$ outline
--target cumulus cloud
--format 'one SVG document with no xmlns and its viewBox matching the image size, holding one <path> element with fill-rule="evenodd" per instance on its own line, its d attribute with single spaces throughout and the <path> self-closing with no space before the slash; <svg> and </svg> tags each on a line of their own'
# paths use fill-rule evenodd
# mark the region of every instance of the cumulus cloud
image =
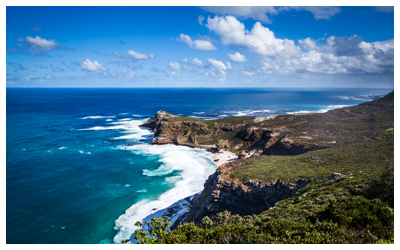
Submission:
<svg viewBox="0 0 400 250">
<path fill-rule="evenodd" d="M 202 62 L 202 61 L 197 58 L 194 58 L 193 60 L 188 63 L 192 65 L 193 65 L 199 68 L 204 68 L 204 66 Z"/>
<path fill-rule="evenodd" d="M 308 38 L 300 40 L 298 40 L 299 43 L 304 49 L 309 50 L 316 50 L 318 48 L 315 41 L 308 37 Z"/>
<path fill-rule="evenodd" d="M 117 52 L 113 52 L 114 55 L 120 58 L 128 60 L 132 59 L 137 60 L 145 60 L 154 59 L 154 54 L 144 54 L 137 52 L 136 52 L 132 50 L 129 50 L 127 51 L 128 55 L 124 54 L 121 54 Z"/>
<path fill-rule="evenodd" d="M 106 73 L 108 69 L 102 65 L 97 61 L 92 61 L 88 59 L 85 59 L 81 64 L 82 70 L 86 71 L 87 72 L 92 72 L 100 74 L 104 74 Z"/>
<path fill-rule="evenodd" d="M 346 39 L 342 37 L 336 37 L 334 38 L 334 42 L 333 49 L 336 56 L 354 56 L 358 55 L 362 53 L 360 46 L 359 48 L 359 43 L 364 40 L 363 39 L 363 38 L 356 35 L 354 35 Z"/>
<path fill-rule="evenodd" d="M 205 18 L 203 17 L 205 16 L 200 15 L 198 18 L 198 23 L 202 26 L 203 26 L 203 22 Z"/>
<path fill-rule="evenodd" d="M 346 39 L 341 37 L 336 37 L 332 36 L 327 39 L 325 44 L 320 46 L 316 45 L 315 49 L 302 53 L 301 57 L 297 57 L 282 59 L 267 57 L 261 62 L 261 71 L 270 74 L 274 73 L 285 74 L 301 73 L 334 74 L 393 74 L 394 68 L 394 41 L 392 40 L 369 43 L 363 41 L 362 37 L 352 36 Z"/>
<path fill-rule="evenodd" d="M 244 19 L 250 18 L 254 20 L 263 22 L 267 23 L 271 23 L 271 17 L 285 11 L 308 11 L 312 13 L 315 19 L 329 19 L 341 11 L 339 7 L 318 6 L 306 7 L 308 6 L 295 7 L 291 6 L 283 7 L 259 6 L 213 6 L 209 7 L 199 7 L 206 11 L 220 15 L 232 15 Z"/>
<path fill-rule="evenodd" d="M 213 67 L 221 71 L 229 69 L 225 66 L 225 64 L 220 61 L 217 60 L 212 58 L 207 58 L 207 59 L 211 64 Z"/>
<path fill-rule="evenodd" d="M 222 17 L 215 16 L 214 18 L 208 18 L 206 26 L 220 36 L 222 44 L 239 46 L 244 49 L 262 56 L 259 71 L 269 74 L 275 73 L 284 75 L 298 73 L 333 74 L 393 74 L 394 68 L 394 44 L 392 40 L 370 43 L 364 42 L 362 37 L 354 35 L 347 38 L 331 36 L 331 37 L 314 40 L 310 38 L 301 39 L 298 41 L 300 45 L 295 45 L 293 40 L 276 38 L 272 31 L 257 22 L 250 31 L 245 29 L 245 25 L 232 16 Z M 235 55 L 228 54 L 229 58 L 234 62 Z M 218 68 L 217 63 L 213 61 L 213 67 Z"/>
<path fill-rule="evenodd" d="M 149 55 L 139 53 L 132 50 L 128 50 L 130 51 L 127 51 L 130 56 L 136 59 L 141 60 L 154 59 L 154 54 L 147 54 Z"/>
<path fill-rule="evenodd" d="M 244 24 L 238 21 L 235 17 L 231 16 L 222 17 L 216 16 L 213 18 L 208 17 L 206 27 L 213 31 L 221 37 L 221 42 L 226 45 L 230 45 L 231 44 L 241 46 L 251 52 L 266 56 L 276 56 L 288 58 L 301 55 L 301 51 L 300 47 L 295 45 L 293 40 L 276 38 L 273 32 L 267 28 L 262 26 L 260 22 L 256 22 L 250 31 L 246 30 Z"/>
<path fill-rule="evenodd" d="M 23 42 L 27 45 L 23 47 L 20 43 L 19 45 L 21 48 L 29 50 L 33 55 L 37 55 L 40 56 L 44 54 L 43 50 L 44 51 L 50 51 L 58 49 L 62 47 L 56 40 L 52 39 L 47 40 L 38 36 L 35 37 L 35 38 L 28 36 L 24 38 L 18 38 L 17 41 L 21 43 Z"/>
<path fill-rule="evenodd" d="M 205 67 L 201 60 L 200 60 L 197 58 L 195 58 L 191 61 L 189 61 L 185 58 L 181 60 L 183 63 L 187 63 L 191 65 L 195 66 L 199 68 L 203 68 Z"/>
<path fill-rule="evenodd" d="M 180 34 L 180 37 L 175 40 L 179 41 L 184 42 L 190 46 L 191 48 L 199 50 L 205 50 L 207 51 L 212 50 L 216 50 L 216 47 L 210 42 L 206 40 L 204 40 L 198 39 L 193 41 L 189 36 L 184 34 Z"/>
<path fill-rule="evenodd" d="M 247 60 L 247 58 L 243 55 L 237 52 L 234 54 L 227 53 L 228 56 L 231 61 L 236 62 L 246 62 Z"/>
<path fill-rule="evenodd" d="M 173 69 L 174 70 L 178 71 L 181 70 L 181 65 L 180 67 L 179 63 L 175 62 L 171 62 L 170 64 L 169 62 L 169 67 Z"/>
</svg>

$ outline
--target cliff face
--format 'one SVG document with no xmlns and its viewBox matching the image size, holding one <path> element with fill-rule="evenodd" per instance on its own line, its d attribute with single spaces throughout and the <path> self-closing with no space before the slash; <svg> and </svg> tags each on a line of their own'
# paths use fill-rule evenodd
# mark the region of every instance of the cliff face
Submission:
<svg viewBox="0 0 400 250">
<path fill-rule="evenodd" d="M 204 191 L 193 199 L 192 206 L 184 221 L 197 221 L 206 215 L 210 216 L 227 210 L 234 214 L 246 215 L 259 213 L 268 209 L 281 200 L 288 198 L 307 185 L 313 180 L 339 170 L 345 173 L 349 171 L 358 171 L 362 160 L 371 161 L 368 157 L 378 150 L 373 149 L 370 153 L 366 153 L 366 145 L 381 141 L 383 134 L 393 131 L 394 123 L 394 91 L 380 99 L 355 106 L 333 110 L 323 114 L 285 115 L 273 117 L 233 117 L 210 121 L 186 117 L 178 117 L 163 111 L 158 111 L 156 115 L 140 126 L 151 128 L 155 134 L 152 144 L 164 144 L 173 143 L 192 147 L 223 148 L 245 154 L 243 150 L 253 157 L 220 166 L 214 174 L 209 177 L 204 186 Z M 354 152 L 359 155 L 366 155 L 356 162 L 352 162 Z M 381 157 L 381 162 L 386 158 Z"/>
<path fill-rule="evenodd" d="M 170 144 L 170 143 L 192 147 L 207 148 L 221 148 L 237 152 L 244 150 L 250 153 L 250 155 L 259 155 L 275 144 L 274 150 L 275 154 L 299 154 L 309 150 L 314 147 L 303 142 L 308 140 L 299 138 L 291 139 L 286 137 L 282 138 L 281 134 L 289 130 L 284 126 L 265 127 L 264 124 L 258 124 L 259 118 L 245 117 L 245 119 L 239 120 L 224 119 L 216 121 L 209 121 L 186 117 L 179 117 L 168 113 L 164 111 L 158 111 L 154 117 L 152 117 L 145 123 L 139 126 L 149 128 L 154 132 L 155 136 L 152 141 L 152 144 Z M 232 123 L 220 122 L 224 120 L 230 121 Z"/>
<path fill-rule="evenodd" d="M 239 160 L 238 162 L 221 165 L 214 174 L 210 176 L 204 185 L 204 190 L 200 195 L 196 195 L 192 202 L 192 206 L 189 213 L 185 219 L 187 221 L 198 221 L 205 216 L 210 216 L 227 210 L 233 214 L 246 215 L 257 214 L 270 208 L 277 202 L 291 196 L 309 183 L 311 179 L 306 180 L 301 178 L 286 182 L 276 179 L 270 182 L 264 183 L 258 180 L 249 180 L 244 183 L 237 179 L 231 177 L 232 168 L 241 163 Z"/>
</svg>

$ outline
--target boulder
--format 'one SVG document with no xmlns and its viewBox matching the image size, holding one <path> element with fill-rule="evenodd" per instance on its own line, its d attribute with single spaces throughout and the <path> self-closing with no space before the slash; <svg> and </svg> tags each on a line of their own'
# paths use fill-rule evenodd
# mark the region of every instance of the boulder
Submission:
<svg viewBox="0 0 400 250">
<path fill-rule="evenodd" d="M 241 159 L 245 158 L 247 155 L 245 151 L 243 150 L 242 149 L 239 153 L 238 158 Z"/>
</svg>

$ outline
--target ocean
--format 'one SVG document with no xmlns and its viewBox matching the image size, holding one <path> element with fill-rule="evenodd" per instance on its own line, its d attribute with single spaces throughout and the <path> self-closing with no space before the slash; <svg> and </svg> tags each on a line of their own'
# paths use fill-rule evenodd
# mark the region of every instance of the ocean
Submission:
<svg viewBox="0 0 400 250">
<path fill-rule="evenodd" d="M 130 238 L 135 229 L 134 222 L 162 214 L 163 209 L 176 202 L 184 208 L 182 199 L 202 191 L 204 181 L 218 168 L 211 158 L 211 153 L 204 150 L 172 145 L 151 145 L 152 132 L 138 127 L 160 109 L 181 116 L 188 116 L 211 120 L 234 116 L 262 116 L 314 112 L 325 112 L 331 109 L 354 105 L 377 98 L 389 93 L 392 89 L 200 89 L 150 89 L 52 88 L 6 88 L 6 243 L 79 243 L 117 243 Z"/>
</svg>

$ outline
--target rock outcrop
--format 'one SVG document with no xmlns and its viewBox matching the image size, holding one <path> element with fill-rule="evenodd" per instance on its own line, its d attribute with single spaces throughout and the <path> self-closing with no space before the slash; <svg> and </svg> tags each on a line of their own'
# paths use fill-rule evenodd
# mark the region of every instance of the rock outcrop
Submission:
<svg viewBox="0 0 400 250">
<path fill-rule="evenodd" d="M 282 181 L 278 179 L 268 183 L 263 183 L 258 180 L 249 180 L 244 183 L 237 179 L 232 179 L 230 176 L 232 167 L 239 163 L 238 162 L 221 165 L 214 174 L 210 176 L 204 185 L 204 190 L 200 195 L 196 195 L 193 201 L 192 206 L 188 215 L 185 221 L 198 221 L 205 216 L 210 216 L 227 210 L 234 214 L 247 215 L 259 213 L 273 207 L 276 202 L 289 197 L 308 184 L 312 180 L 297 179 L 290 182 Z"/>
</svg>

